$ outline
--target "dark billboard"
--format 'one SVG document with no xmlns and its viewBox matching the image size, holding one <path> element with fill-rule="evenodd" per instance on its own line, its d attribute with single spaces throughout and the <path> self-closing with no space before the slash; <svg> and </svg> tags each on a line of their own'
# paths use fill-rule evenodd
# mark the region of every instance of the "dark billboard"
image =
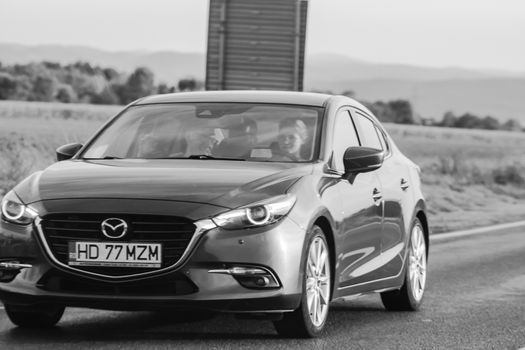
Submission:
<svg viewBox="0 0 525 350">
<path fill-rule="evenodd" d="M 206 90 L 238 90 L 255 89 L 303 91 L 304 61 L 307 12 L 308 1 L 304 0 L 210 0 L 209 11 L 206 77 Z"/>
</svg>

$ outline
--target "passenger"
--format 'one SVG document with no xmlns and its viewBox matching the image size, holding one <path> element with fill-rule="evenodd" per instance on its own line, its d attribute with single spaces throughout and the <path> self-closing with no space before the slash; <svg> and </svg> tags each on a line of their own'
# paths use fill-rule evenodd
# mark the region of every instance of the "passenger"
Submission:
<svg viewBox="0 0 525 350">
<path fill-rule="evenodd" d="M 191 156 L 204 155 L 211 155 L 213 149 L 219 141 L 215 135 L 215 129 L 206 125 L 203 126 L 199 125 L 190 125 L 180 134 L 181 136 L 174 139 L 172 143 L 172 148 L 168 158 L 183 158 Z"/>
<path fill-rule="evenodd" d="M 304 161 L 301 151 L 308 138 L 308 132 L 305 123 L 299 119 L 292 119 L 288 118 L 281 121 L 279 125 L 279 133 L 277 138 L 278 148 L 273 150 L 274 154 L 271 160 L 281 160 Z"/>
<path fill-rule="evenodd" d="M 141 125 L 142 130 L 137 131 L 140 136 L 137 137 L 136 152 L 137 157 L 149 159 L 156 158 L 168 158 L 172 152 L 180 152 L 186 148 L 179 146 L 175 148 L 175 146 L 183 141 L 185 142 L 180 134 L 181 127 L 180 122 L 171 120 L 166 118 L 158 118 L 157 120 L 153 119 Z"/>
<path fill-rule="evenodd" d="M 257 144 L 257 125 L 255 121 L 251 119 L 245 119 L 245 120 L 229 129 L 229 137 L 220 143 L 213 151 L 213 155 L 217 157 L 238 158 L 248 158 L 252 149 Z"/>
<path fill-rule="evenodd" d="M 187 157 L 193 155 L 211 155 L 212 150 L 218 142 L 217 138 L 215 136 L 214 132 L 214 128 L 207 126 L 199 126 L 195 125 L 184 133 L 187 144 L 185 155 Z"/>
<path fill-rule="evenodd" d="M 157 158 L 162 158 L 167 156 L 169 145 L 166 141 L 149 133 L 142 136 L 139 140 L 137 154 L 138 158 L 144 158 L 148 159 Z"/>
</svg>

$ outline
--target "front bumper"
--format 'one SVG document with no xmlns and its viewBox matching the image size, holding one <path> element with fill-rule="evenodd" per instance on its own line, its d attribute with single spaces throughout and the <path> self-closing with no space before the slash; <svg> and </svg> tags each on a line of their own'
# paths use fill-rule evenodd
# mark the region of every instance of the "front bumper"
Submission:
<svg viewBox="0 0 525 350">
<path fill-rule="evenodd" d="M 288 217 L 279 223 L 261 228 L 230 231 L 214 228 L 205 232 L 191 250 L 183 264 L 175 269 L 147 276 L 133 277 L 117 281 L 73 271 L 56 264 L 40 242 L 34 225 L 24 227 L 0 221 L 0 261 L 12 260 L 30 264 L 34 267 L 20 270 L 12 280 L 0 282 L 0 299 L 5 303 L 31 305 L 50 303 L 62 305 L 121 310 L 140 310 L 169 308 L 200 309 L 236 312 L 278 312 L 294 310 L 299 306 L 302 288 L 301 259 L 306 232 Z M 279 282 L 279 288 L 261 289 L 244 288 L 232 275 L 211 273 L 210 270 L 228 268 L 233 266 L 261 266 L 272 272 Z M 181 280 L 186 283 L 181 287 Z M 140 287 L 129 288 L 131 285 Z"/>
<path fill-rule="evenodd" d="M 39 304 L 52 304 L 76 307 L 82 307 L 100 309 L 126 311 L 155 310 L 177 309 L 190 310 L 207 310 L 221 312 L 246 313 L 271 313 L 290 312 L 296 309 L 299 305 L 301 295 L 281 295 L 255 298 L 233 299 L 199 300 L 201 299 L 190 300 L 166 297 L 114 297 L 91 295 L 87 296 L 73 295 L 44 295 L 24 294 L 19 291 L 15 292 L 9 291 L 5 289 L 0 289 L 0 299 L 5 303 L 13 305 L 33 306 L 37 309 Z"/>
</svg>

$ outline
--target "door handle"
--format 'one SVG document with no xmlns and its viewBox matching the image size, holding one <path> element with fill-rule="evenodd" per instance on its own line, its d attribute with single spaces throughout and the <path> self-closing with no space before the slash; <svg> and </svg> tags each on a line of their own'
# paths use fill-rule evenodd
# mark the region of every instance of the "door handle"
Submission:
<svg viewBox="0 0 525 350">
<path fill-rule="evenodd" d="M 374 188 L 372 196 L 373 200 L 376 205 L 379 205 L 383 197 L 381 192 L 376 188 Z"/>
<path fill-rule="evenodd" d="M 409 188 L 409 184 L 407 180 L 403 178 L 402 177 L 400 184 L 401 189 L 404 191 L 405 191 Z"/>
</svg>

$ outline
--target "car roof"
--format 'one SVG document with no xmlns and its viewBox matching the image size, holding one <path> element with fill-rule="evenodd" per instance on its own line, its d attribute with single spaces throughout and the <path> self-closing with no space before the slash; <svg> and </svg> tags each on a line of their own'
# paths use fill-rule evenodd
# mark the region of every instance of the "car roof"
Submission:
<svg viewBox="0 0 525 350">
<path fill-rule="evenodd" d="M 247 91 L 206 91 L 175 93 L 149 96 L 136 101 L 133 105 L 172 103 L 176 103 L 215 102 L 228 102 L 251 103 L 264 103 L 287 104 L 302 105 L 322 107 L 333 97 L 332 95 L 316 93 L 284 91 L 270 91 L 251 90 Z"/>
</svg>

